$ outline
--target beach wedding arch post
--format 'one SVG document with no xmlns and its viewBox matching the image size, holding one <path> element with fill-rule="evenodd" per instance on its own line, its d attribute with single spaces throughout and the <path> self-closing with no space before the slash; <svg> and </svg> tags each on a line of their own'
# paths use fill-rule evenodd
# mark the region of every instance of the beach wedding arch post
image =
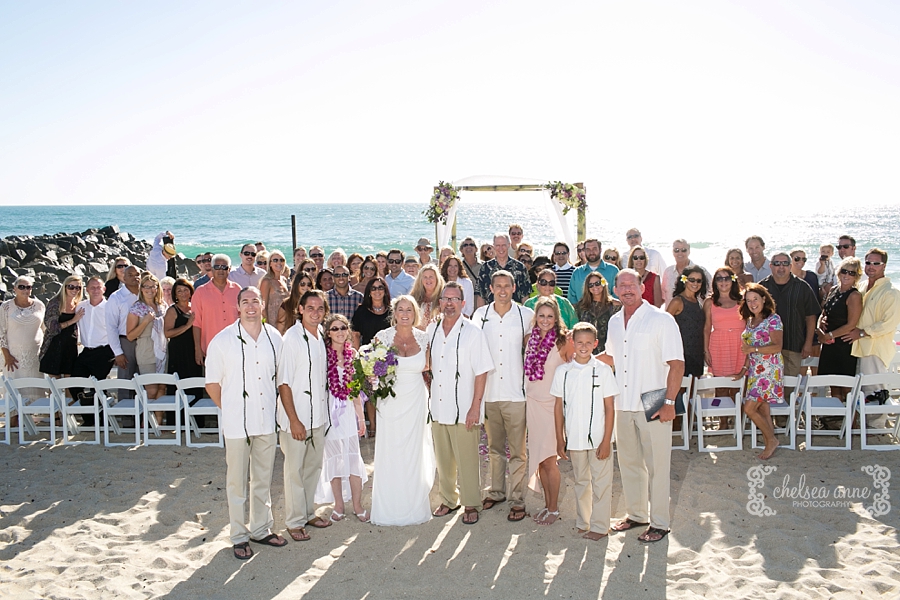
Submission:
<svg viewBox="0 0 900 600">
<path fill-rule="evenodd" d="M 557 219 L 551 219 L 557 239 L 563 239 L 571 248 L 586 238 L 586 191 L 583 183 L 544 182 L 537 180 L 527 180 L 504 178 L 471 177 L 451 183 L 441 181 L 433 189 L 433 193 L 428 207 L 424 213 L 427 220 L 435 225 L 436 248 L 440 248 L 448 244 L 457 252 L 457 221 L 456 216 L 461 192 L 517 192 L 521 191 L 536 192 L 543 192 L 548 210 Z M 576 233 L 578 238 L 573 240 L 571 227 L 567 223 L 566 216 L 571 209 L 577 210 Z"/>
</svg>

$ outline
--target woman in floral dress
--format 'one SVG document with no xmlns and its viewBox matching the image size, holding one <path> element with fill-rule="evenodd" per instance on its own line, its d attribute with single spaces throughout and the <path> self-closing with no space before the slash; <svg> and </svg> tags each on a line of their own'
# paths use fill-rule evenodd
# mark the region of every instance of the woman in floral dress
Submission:
<svg viewBox="0 0 900 600">
<path fill-rule="evenodd" d="M 758 284 L 748 283 L 739 309 L 747 324 L 742 337 L 742 352 L 746 356 L 744 368 L 733 378 L 738 379 L 747 374 L 746 398 L 743 406 L 745 413 L 762 432 L 765 442 L 765 447 L 759 458 L 765 460 L 773 455 L 778 445 L 769 408 L 770 403 L 784 402 L 782 345 L 783 335 L 782 321 L 775 311 L 774 301 L 766 288 Z"/>
</svg>

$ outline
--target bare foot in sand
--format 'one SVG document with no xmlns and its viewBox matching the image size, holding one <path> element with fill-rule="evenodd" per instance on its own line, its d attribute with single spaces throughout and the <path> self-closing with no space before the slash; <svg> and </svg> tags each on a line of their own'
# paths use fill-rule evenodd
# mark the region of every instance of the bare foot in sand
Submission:
<svg viewBox="0 0 900 600">
<path fill-rule="evenodd" d="M 762 453 L 760 453 L 757 457 L 763 460 L 767 460 L 773 456 L 776 450 L 779 445 L 777 441 L 766 445 Z"/>
<path fill-rule="evenodd" d="M 594 541 L 598 541 L 606 537 L 609 534 L 602 534 L 598 532 L 588 531 L 582 536 L 584 539 L 588 539 Z"/>
</svg>

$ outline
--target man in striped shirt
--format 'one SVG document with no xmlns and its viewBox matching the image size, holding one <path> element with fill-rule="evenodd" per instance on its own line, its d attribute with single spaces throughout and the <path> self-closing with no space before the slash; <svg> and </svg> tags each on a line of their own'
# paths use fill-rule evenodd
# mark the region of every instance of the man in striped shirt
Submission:
<svg viewBox="0 0 900 600">
<path fill-rule="evenodd" d="M 556 275 L 556 285 L 562 292 L 562 296 L 566 297 L 568 294 L 569 284 L 575 267 L 569 261 L 570 253 L 570 249 L 565 242 L 558 242 L 554 245 L 552 258 L 554 263 L 553 269 Z"/>
</svg>

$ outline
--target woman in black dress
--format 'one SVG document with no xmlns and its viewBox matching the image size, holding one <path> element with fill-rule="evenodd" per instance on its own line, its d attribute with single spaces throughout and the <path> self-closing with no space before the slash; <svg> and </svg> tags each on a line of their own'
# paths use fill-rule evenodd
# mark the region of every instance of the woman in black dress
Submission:
<svg viewBox="0 0 900 600">
<path fill-rule="evenodd" d="M 108 299 L 123 283 L 125 271 L 131 264 L 130 260 L 126 257 L 119 256 L 113 260 L 110 270 L 107 275 L 107 280 L 105 286 L 104 296 Z"/>
<path fill-rule="evenodd" d="M 817 332 L 822 345 L 818 369 L 819 375 L 835 374 L 855 376 L 857 368 L 857 358 L 851 355 L 852 344 L 842 340 L 841 336 L 856 328 L 862 309 L 862 296 L 856 287 L 862 272 L 860 261 L 855 257 L 848 257 L 841 262 L 837 272 L 838 285 L 832 288 L 825 300 L 822 312 L 820 316 Z M 838 389 L 835 395 L 843 399 L 844 394 Z"/>
<path fill-rule="evenodd" d="M 362 303 L 356 310 L 351 321 L 352 326 L 353 346 L 358 349 L 362 345 L 369 344 L 378 332 L 391 327 L 390 294 L 388 285 L 382 277 L 378 276 L 371 279 L 366 286 Z M 376 411 L 373 402 L 366 402 L 365 406 L 369 423 L 369 437 L 375 436 L 376 428 Z"/>
<path fill-rule="evenodd" d="M 706 294 L 707 286 L 707 278 L 704 270 L 697 266 L 684 269 L 676 284 L 673 297 L 666 309 L 675 319 L 679 327 L 682 337 L 685 367 L 684 375 L 695 377 L 702 377 L 705 363 L 704 340 L 705 314 L 702 308 L 701 303 Z"/>
<path fill-rule="evenodd" d="M 78 354 L 77 343 L 77 323 L 85 313 L 85 309 L 77 310 L 77 305 L 84 299 L 83 290 L 83 279 L 79 276 L 70 276 L 65 279 L 58 295 L 48 302 L 44 318 L 45 335 L 39 355 L 41 372 L 56 377 L 71 375 L 73 366 Z"/>
<path fill-rule="evenodd" d="M 192 329 L 194 314 L 191 309 L 191 299 L 194 291 L 191 283 L 183 278 L 178 278 L 173 285 L 172 293 L 174 304 L 167 309 L 164 319 L 164 336 L 169 340 L 167 372 L 171 374 L 177 373 L 180 379 L 203 376 L 202 366 L 196 364 L 194 339 Z"/>
</svg>

